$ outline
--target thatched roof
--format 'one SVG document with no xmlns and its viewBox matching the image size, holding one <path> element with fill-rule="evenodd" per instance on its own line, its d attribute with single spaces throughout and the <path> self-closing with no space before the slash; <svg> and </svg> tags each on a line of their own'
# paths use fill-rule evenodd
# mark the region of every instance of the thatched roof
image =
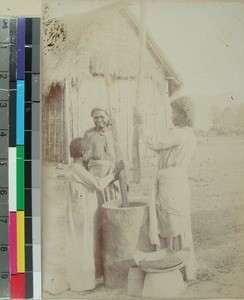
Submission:
<svg viewBox="0 0 244 300">
<path fill-rule="evenodd" d="M 139 62 L 139 44 L 138 40 L 139 28 L 137 19 L 121 4 L 107 6 L 88 13 L 83 14 L 67 15 L 63 20 L 51 19 L 44 19 L 44 40 L 43 44 L 45 57 L 44 62 L 45 77 L 43 78 L 44 90 L 47 91 L 49 86 L 56 83 L 62 83 L 67 78 L 77 85 L 81 84 L 83 78 L 95 76 L 103 76 L 109 74 L 121 78 L 129 79 L 137 77 Z M 181 80 L 166 58 L 154 40 L 151 34 L 147 30 L 146 37 L 146 42 L 147 50 L 145 54 L 145 77 L 151 77 L 155 79 L 162 78 L 162 74 L 169 80 L 171 93 L 178 89 L 182 84 Z M 128 26 L 133 29 L 128 31 Z"/>
</svg>

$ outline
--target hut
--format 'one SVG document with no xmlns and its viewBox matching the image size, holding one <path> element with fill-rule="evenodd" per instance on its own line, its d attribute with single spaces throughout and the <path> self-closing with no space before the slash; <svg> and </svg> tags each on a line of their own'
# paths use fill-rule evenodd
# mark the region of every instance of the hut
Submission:
<svg viewBox="0 0 244 300">
<path fill-rule="evenodd" d="M 133 121 L 133 108 L 135 104 L 137 85 L 138 70 L 140 62 L 139 57 L 139 22 L 129 9 L 121 3 L 109 5 L 88 13 L 65 16 L 62 20 L 50 18 L 47 7 L 43 22 L 43 31 L 44 35 L 43 48 L 44 55 L 43 64 L 43 101 L 42 105 L 43 159 L 47 161 L 68 162 L 68 144 L 71 139 L 82 135 L 89 128 L 94 127 L 90 112 L 93 107 L 99 104 L 107 106 L 110 97 L 116 122 L 118 136 L 125 161 L 131 164 L 132 160 Z M 182 83 L 180 78 L 167 60 L 150 33 L 146 30 L 143 79 L 140 89 L 140 105 L 144 115 L 147 127 L 152 129 L 165 130 L 169 123 L 168 110 L 170 98 L 175 91 L 179 89 Z M 148 160 L 155 154 L 149 151 L 140 143 L 141 158 Z M 111 79 L 109 87 L 105 82 L 108 75 Z"/>
</svg>

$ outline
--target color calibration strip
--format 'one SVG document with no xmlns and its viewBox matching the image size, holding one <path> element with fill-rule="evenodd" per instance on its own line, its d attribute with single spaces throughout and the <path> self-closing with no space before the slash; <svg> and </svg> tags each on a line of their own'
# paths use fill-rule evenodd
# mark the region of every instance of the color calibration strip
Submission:
<svg viewBox="0 0 244 300">
<path fill-rule="evenodd" d="M 9 187 L 8 178 L 8 159 L 9 137 L 8 139 L 9 132 L 8 128 L 9 122 L 8 109 L 9 111 L 9 80 L 10 76 L 9 59 L 10 44 L 9 37 L 9 20 L 4 19 L 0 19 L 0 297 L 4 298 L 9 297 L 9 241 L 8 236 L 9 212 L 8 204 L 9 192 L 8 185 Z"/>
<path fill-rule="evenodd" d="M 0 99 L 0 140 L 1 146 L 0 155 L 0 174 L 1 178 L 0 197 L 1 208 L 0 227 L 0 250 L 0 270 L 1 274 L 0 285 L 0 297 L 20 299 L 28 298 L 41 299 L 41 242 L 40 219 L 40 128 L 39 124 L 40 116 L 40 18 L 24 18 L 0 18 L 0 27 L 1 49 L 0 54 L 0 82 L 1 86 Z"/>
</svg>

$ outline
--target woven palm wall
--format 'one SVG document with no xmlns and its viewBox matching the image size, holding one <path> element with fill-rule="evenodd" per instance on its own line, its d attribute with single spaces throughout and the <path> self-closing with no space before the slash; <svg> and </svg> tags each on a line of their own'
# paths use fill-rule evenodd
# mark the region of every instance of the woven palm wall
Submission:
<svg viewBox="0 0 244 300">
<path fill-rule="evenodd" d="M 123 9 L 101 9 L 81 16 L 68 16 L 62 20 L 50 19 L 44 19 L 44 31 L 45 35 L 44 46 L 45 54 L 43 64 L 44 73 L 43 120 L 43 160 L 68 162 L 68 153 L 67 148 L 71 139 L 83 135 L 84 131 L 93 126 L 93 122 L 90 116 L 91 109 L 98 104 L 108 107 L 108 97 L 110 97 L 121 147 L 125 159 L 128 163 L 132 163 L 133 109 L 136 97 L 137 78 L 139 63 L 139 38 L 135 25 Z M 157 130 L 164 130 L 167 125 L 166 117 L 167 113 L 169 90 L 170 85 L 167 79 L 167 70 L 163 69 L 148 46 L 145 50 L 145 64 L 143 80 L 141 87 L 141 97 L 139 101 L 147 127 L 153 131 Z M 141 142 L 141 157 L 146 160 L 150 160 L 155 154 L 151 151 L 146 149 Z M 105 79 L 108 75 L 112 80 L 108 88 Z"/>
</svg>

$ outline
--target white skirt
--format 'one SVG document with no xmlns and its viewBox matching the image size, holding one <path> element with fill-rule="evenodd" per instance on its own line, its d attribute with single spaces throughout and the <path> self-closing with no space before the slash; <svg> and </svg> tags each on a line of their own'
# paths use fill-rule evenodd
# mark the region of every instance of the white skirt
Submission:
<svg viewBox="0 0 244 300">
<path fill-rule="evenodd" d="M 195 267 L 195 258 L 191 226 L 190 207 L 190 192 L 187 172 L 186 168 L 173 168 L 169 169 L 163 169 L 158 172 L 154 182 L 153 195 L 149 202 L 150 218 L 150 237 L 151 243 L 160 245 L 159 236 L 167 238 L 169 237 L 173 238 L 179 236 L 180 240 L 181 248 L 188 247 L 191 249 L 190 259 L 188 264 L 186 267 L 186 276 L 188 280 L 194 279 Z"/>
<path fill-rule="evenodd" d="M 66 222 L 66 239 L 67 275 L 69 286 L 72 291 L 84 291 L 94 289 L 96 286 L 96 258 L 98 245 L 97 245 L 99 229 L 99 223 L 97 198 L 95 193 L 88 193 L 86 199 L 83 199 L 78 207 L 74 207 L 71 199 L 70 199 L 67 219 Z"/>
</svg>

